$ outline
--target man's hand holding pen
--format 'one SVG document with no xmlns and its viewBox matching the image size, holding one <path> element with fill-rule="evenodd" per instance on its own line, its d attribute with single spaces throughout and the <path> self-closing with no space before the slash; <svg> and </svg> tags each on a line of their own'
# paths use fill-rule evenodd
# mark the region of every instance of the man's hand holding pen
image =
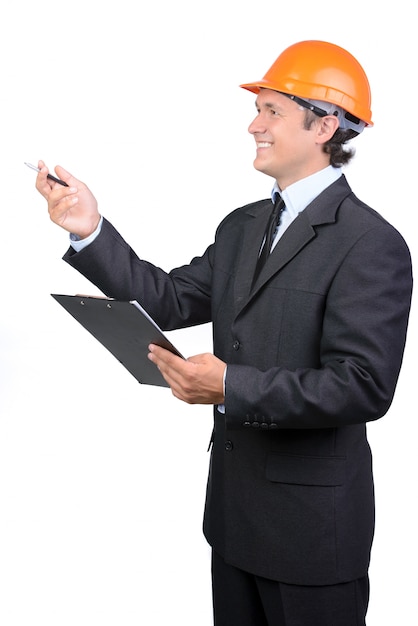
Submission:
<svg viewBox="0 0 418 626">
<path fill-rule="evenodd" d="M 38 162 L 39 171 L 36 181 L 36 188 L 48 202 L 48 210 L 51 220 L 59 226 L 83 239 L 93 233 L 99 224 L 100 218 L 96 199 L 86 185 L 74 177 L 61 166 L 57 166 L 55 170 L 60 180 L 65 182 L 67 186 L 55 181 L 49 174 L 48 169 L 43 161 Z"/>
</svg>

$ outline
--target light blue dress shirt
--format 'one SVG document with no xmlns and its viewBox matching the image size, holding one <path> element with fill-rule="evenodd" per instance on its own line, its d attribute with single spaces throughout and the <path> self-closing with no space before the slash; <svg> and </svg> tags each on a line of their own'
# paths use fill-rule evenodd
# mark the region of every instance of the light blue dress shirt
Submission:
<svg viewBox="0 0 418 626">
<path fill-rule="evenodd" d="M 301 180 L 300 180 L 281 191 L 277 184 L 274 185 L 272 192 L 272 202 L 276 192 L 280 193 L 285 204 L 285 208 L 282 214 L 280 223 L 273 241 L 272 248 L 273 249 L 282 235 L 296 217 L 302 211 L 326 188 L 338 179 L 342 174 L 341 169 L 329 166 Z"/>
</svg>

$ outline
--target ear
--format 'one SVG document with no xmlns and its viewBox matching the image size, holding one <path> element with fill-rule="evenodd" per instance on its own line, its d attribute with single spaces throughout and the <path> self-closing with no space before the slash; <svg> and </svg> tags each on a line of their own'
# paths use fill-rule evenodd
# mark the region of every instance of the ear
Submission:
<svg viewBox="0 0 418 626">
<path fill-rule="evenodd" d="M 339 126 L 339 122 L 337 116 L 333 115 L 326 115 L 320 119 L 317 128 L 317 143 L 323 144 L 330 140 L 338 128 Z"/>
</svg>

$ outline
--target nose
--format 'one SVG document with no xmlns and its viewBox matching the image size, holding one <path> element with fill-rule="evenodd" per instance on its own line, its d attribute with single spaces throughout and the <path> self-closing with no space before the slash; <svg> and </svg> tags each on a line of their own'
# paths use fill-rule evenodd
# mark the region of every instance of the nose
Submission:
<svg viewBox="0 0 418 626">
<path fill-rule="evenodd" d="M 248 132 L 253 135 L 257 133 L 263 133 L 265 130 L 265 125 L 263 125 L 262 120 L 260 114 L 257 114 L 253 121 L 250 124 L 248 128 Z"/>
</svg>

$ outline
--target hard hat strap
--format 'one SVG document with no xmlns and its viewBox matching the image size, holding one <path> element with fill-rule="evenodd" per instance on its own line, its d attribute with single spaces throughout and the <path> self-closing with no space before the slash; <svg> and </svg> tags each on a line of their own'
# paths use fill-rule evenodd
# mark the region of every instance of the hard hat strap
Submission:
<svg viewBox="0 0 418 626">
<path fill-rule="evenodd" d="M 323 117 L 327 115 L 329 115 L 329 113 L 323 109 L 318 107 L 303 99 L 297 96 L 290 94 L 288 94 L 283 92 L 279 92 L 281 93 L 294 101 L 301 106 L 310 110 L 317 115 L 321 117 Z"/>
<path fill-rule="evenodd" d="M 341 129 L 346 129 L 348 128 L 354 131 L 358 134 L 361 133 L 365 126 L 365 123 L 355 116 L 338 106 L 329 102 L 313 100 L 303 99 L 298 96 L 279 92 L 295 101 L 298 104 L 311 111 L 319 117 L 323 117 L 327 115 L 332 115 L 337 117 L 339 121 L 339 125 Z M 321 103 L 324 108 L 320 107 Z"/>
</svg>

